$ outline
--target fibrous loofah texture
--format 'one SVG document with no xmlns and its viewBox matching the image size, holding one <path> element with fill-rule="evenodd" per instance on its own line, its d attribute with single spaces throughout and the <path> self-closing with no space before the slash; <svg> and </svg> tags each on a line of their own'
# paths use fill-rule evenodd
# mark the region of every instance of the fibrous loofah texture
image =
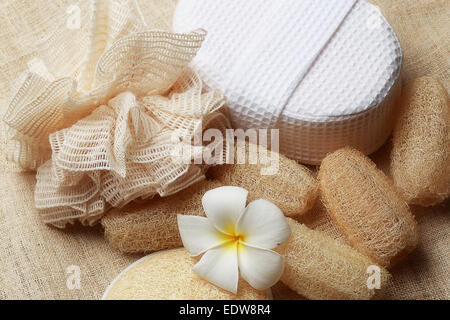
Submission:
<svg viewBox="0 0 450 320">
<path fill-rule="evenodd" d="M 158 194 L 162 196 L 170 195 L 202 179 L 206 168 L 201 165 L 194 165 L 177 155 L 186 143 L 191 143 L 192 137 L 210 126 L 223 130 L 229 126 L 228 120 L 219 110 L 225 101 L 218 91 L 206 92 L 199 77 L 186 67 L 195 55 L 205 37 L 204 32 L 193 32 L 189 34 L 177 34 L 155 31 L 143 31 L 145 25 L 132 10 L 120 1 L 95 1 L 90 53 L 86 59 L 83 71 L 79 77 L 66 77 L 51 81 L 38 74 L 30 72 L 12 100 L 4 118 L 11 140 L 8 157 L 25 168 L 38 169 L 35 196 L 35 203 L 45 222 L 61 228 L 78 218 L 82 223 L 91 225 L 97 222 L 109 207 L 121 207 L 137 198 L 148 198 Z"/>
<path fill-rule="evenodd" d="M 177 222 L 177 214 L 196 215 L 205 215 L 201 204 L 201 200 L 204 194 L 209 190 L 222 186 L 221 182 L 215 181 L 203 180 L 176 194 L 162 198 L 158 197 L 149 202 L 143 203 L 133 203 L 128 205 L 121 209 L 114 209 L 109 212 L 102 218 L 101 223 L 105 231 L 105 236 L 111 245 L 121 251 L 126 253 L 149 252 L 172 248 L 182 247 L 182 242 L 179 234 Z"/>
<path fill-rule="evenodd" d="M 268 150 L 268 158 L 278 161 L 278 172 L 268 175 L 261 174 L 261 169 L 267 167 L 269 164 L 253 164 L 249 162 L 251 152 L 257 159 L 256 149 L 256 145 L 246 143 L 245 149 L 246 151 L 245 157 L 246 161 L 240 165 L 238 161 L 238 153 L 236 150 L 239 145 L 237 142 L 235 152 L 235 164 L 230 164 L 219 166 L 211 167 L 208 172 L 209 175 L 226 185 L 238 186 L 244 188 L 249 191 L 249 201 L 261 198 L 269 200 L 278 206 L 285 215 L 291 217 L 300 215 L 308 211 L 313 206 L 318 194 L 318 184 L 309 169 L 298 163 L 272 151 Z"/>
<path fill-rule="evenodd" d="M 147 257 L 123 272 L 112 285 L 105 295 L 105 299 L 110 300 L 164 300 L 168 299 L 179 300 L 266 300 L 267 296 L 265 292 L 261 292 L 254 289 L 246 282 L 241 280 L 238 286 L 238 294 L 233 294 L 218 287 L 201 278 L 192 271 L 195 261 L 187 252 L 184 248 L 164 251 Z"/>
<path fill-rule="evenodd" d="M 310 299 L 369 299 L 380 296 L 391 276 L 388 271 L 380 266 L 380 289 L 369 289 L 367 284 L 369 276 L 367 269 L 374 264 L 369 258 L 359 253 L 348 245 L 342 244 L 318 231 L 312 230 L 288 217 L 288 222 L 291 229 L 291 238 L 279 248 L 285 259 L 285 270 L 281 279 L 283 283 L 299 294 Z"/>
<path fill-rule="evenodd" d="M 389 267 L 393 265 L 404 257 L 415 248 L 418 242 L 418 235 L 417 224 L 407 205 L 391 182 L 376 166 L 370 159 L 358 151 L 350 148 L 343 148 L 327 156 L 323 161 L 318 174 L 322 199 L 330 214 L 351 245 L 361 252 L 365 254 L 382 266 Z"/>
<path fill-rule="evenodd" d="M 261 169 L 267 166 L 263 164 L 248 164 L 250 148 L 248 143 L 245 147 L 247 164 L 233 164 L 211 167 L 207 174 L 213 180 L 205 180 L 197 183 L 177 194 L 163 198 L 155 198 L 151 201 L 139 204 L 135 202 L 120 209 L 113 209 L 102 218 L 101 223 L 105 230 L 105 235 L 112 246 L 125 253 L 150 252 L 183 246 L 178 231 L 176 214 L 199 215 L 205 215 L 200 201 L 205 192 L 223 185 L 233 185 L 242 187 L 249 190 L 248 201 L 263 198 L 275 203 L 286 215 L 294 216 L 305 212 L 313 205 L 318 193 L 318 183 L 307 168 L 281 155 L 271 153 L 273 159 L 279 159 L 279 169 L 277 175 L 261 175 Z"/>
<path fill-rule="evenodd" d="M 393 134 L 393 146 L 391 154 L 390 169 L 393 180 L 404 198 L 409 203 L 424 206 L 430 206 L 440 203 L 450 195 L 450 106 L 446 90 L 438 80 L 430 77 L 423 77 L 409 83 L 404 89 L 400 104 L 400 113 Z"/>
</svg>

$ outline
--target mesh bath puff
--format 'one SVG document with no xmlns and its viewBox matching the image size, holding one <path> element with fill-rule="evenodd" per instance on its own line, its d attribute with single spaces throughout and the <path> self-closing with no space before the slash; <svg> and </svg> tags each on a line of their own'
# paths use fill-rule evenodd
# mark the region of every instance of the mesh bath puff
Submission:
<svg viewBox="0 0 450 320">
<path fill-rule="evenodd" d="M 411 204 L 426 206 L 438 204 L 447 198 L 450 193 L 450 111 L 449 102 L 446 90 L 438 80 L 430 77 L 422 77 L 408 84 L 404 89 L 400 104 L 400 114 L 393 133 L 393 148 L 391 154 L 390 170 L 394 182 L 407 202 Z"/>
<path fill-rule="evenodd" d="M 118 277 L 105 292 L 104 299 L 109 300 L 169 300 L 173 299 L 180 300 L 266 300 L 267 296 L 265 292 L 261 292 L 254 289 L 246 282 L 241 280 L 239 284 L 238 291 L 236 295 L 226 291 L 204 280 L 192 271 L 195 261 L 188 253 L 185 249 L 175 249 L 157 253 L 144 258 L 128 268 L 123 272 Z"/>
<path fill-rule="evenodd" d="M 26 73 L 3 118 L 10 138 L 6 153 L 8 158 L 26 169 L 37 169 L 35 196 L 35 205 L 45 223 L 60 227 L 78 220 L 87 225 L 94 225 L 110 207 L 122 207 L 135 199 L 171 195 L 202 179 L 206 166 L 178 157 L 179 150 L 191 142 L 193 137 L 210 127 L 221 130 L 230 127 L 228 120 L 220 110 L 224 103 L 222 93 L 212 90 L 206 90 L 196 73 L 187 67 L 200 48 L 206 34 L 202 31 L 180 34 L 161 31 L 149 31 L 137 12 L 126 1 L 94 1 L 90 49 L 82 63 L 83 67 L 79 74 L 60 75 L 64 66 L 50 77 L 31 71 Z"/>
<path fill-rule="evenodd" d="M 109 212 L 102 218 L 101 223 L 105 231 L 105 236 L 111 245 L 121 251 L 126 253 L 149 252 L 172 248 L 182 247 L 182 242 L 179 234 L 177 220 L 177 214 L 196 215 L 205 215 L 200 201 L 204 194 L 209 190 L 222 186 L 220 182 L 215 181 L 203 180 L 176 194 L 165 198 L 156 198 L 149 202 L 140 204 L 136 203 L 131 204 L 121 209 L 114 209 Z"/>
<path fill-rule="evenodd" d="M 344 234 L 351 245 L 361 252 L 365 254 L 382 266 L 389 267 L 393 265 L 404 257 L 415 248 L 418 242 L 418 235 L 417 224 L 407 205 L 391 182 L 376 166 L 370 159 L 358 151 L 350 148 L 343 148 L 327 156 L 323 161 L 318 175 L 322 199 L 334 221 Z"/>
<path fill-rule="evenodd" d="M 294 217 L 302 214 L 306 212 L 313 206 L 318 194 L 318 184 L 316 180 L 312 175 L 308 168 L 273 151 L 269 151 L 268 158 L 278 161 L 278 169 L 276 173 L 267 175 L 261 174 L 261 169 L 267 167 L 269 164 L 262 164 L 255 165 L 248 162 L 250 152 L 256 154 L 251 150 L 257 150 L 256 145 L 246 144 L 245 148 L 246 152 L 245 157 L 247 159 L 244 164 L 233 164 L 211 167 L 208 172 L 209 175 L 226 185 L 230 185 L 242 187 L 249 191 L 249 201 L 261 198 L 266 199 L 277 205 L 286 216 Z M 238 163 L 238 154 L 235 149 L 235 163 Z"/>
<path fill-rule="evenodd" d="M 288 222 L 291 229 L 291 238 L 278 249 L 285 256 L 285 270 L 281 280 L 286 285 L 299 294 L 310 299 L 370 299 L 380 296 L 383 289 L 391 277 L 388 271 L 383 268 L 379 268 L 380 274 L 380 290 L 369 289 L 368 284 L 369 273 L 367 269 L 375 264 L 369 258 L 359 253 L 348 245 L 342 244 L 318 231 L 312 230 L 288 217 Z"/>
</svg>

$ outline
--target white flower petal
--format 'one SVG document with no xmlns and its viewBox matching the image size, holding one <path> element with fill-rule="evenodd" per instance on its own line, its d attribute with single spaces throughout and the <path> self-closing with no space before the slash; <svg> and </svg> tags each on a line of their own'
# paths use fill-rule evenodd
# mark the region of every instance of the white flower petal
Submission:
<svg viewBox="0 0 450 320">
<path fill-rule="evenodd" d="M 193 271 L 206 280 L 226 290 L 236 294 L 238 285 L 239 273 L 238 269 L 237 246 L 237 242 L 230 242 L 228 243 L 213 249 L 208 250 L 202 257 L 200 261 L 193 267 Z"/>
<path fill-rule="evenodd" d="M 274 251 L 255 247 L 242 242 L 239 246 L 238 255 L 239 270 L 242 277 L 244 279 L 254 288 L 258 290 L 265 290 L 271 287 L 278 282 L 284 270 L 284 261 L 283 257 Z"/>
<path fill-rule="evenodd" d="M 177 217 L 179 231 L 184 246 L 193 257 L 201 254 L 209 249 L 222 244 L 224 241 L 224 235 L 215 228 L 207 218 L 196 216 L 182 215 L 178 214 Z"/>
<path fill-rule="evenodd" d="M 268 249 L 272 249 L 288 239 L 290 235 L 290 229 L 285 217 L 279 208 L 268 200 L 260 199 L 251 202 L 247 207 L 243 215 L 242 215 L 237 223 L 236 230 L 236 234 L 242 235 L 245 242 L 255 246 Z"/>
<path fill-rule="evenodd" d="M 217 229 L 227 234 L 233 235 L 236 222 L 244 211 L 248 192 L 244 188 L 229 186 L 225 186 L 223 187 L 215 188 L 205 193 L 202 199 L 203 207 L 207 216 Z"/>
</svg>

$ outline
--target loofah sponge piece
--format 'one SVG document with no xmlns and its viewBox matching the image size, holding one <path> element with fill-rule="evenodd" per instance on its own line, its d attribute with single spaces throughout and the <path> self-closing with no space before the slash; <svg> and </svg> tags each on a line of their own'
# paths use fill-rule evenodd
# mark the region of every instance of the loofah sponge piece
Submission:
<svg viewBox="0 0 450 320">
<path fill-rule="evenodd" d="M 402 195 L 408 203 L 425 206 L 435 205 L 446 199 L 450 193 L 450 111 L 449 102 L 446 90 L 438 80 L 430 77 L 422 77 L 408 84 L 404 89 L 400 104 L 400 114 L 393 133 L 393 148 L 391 154 L 390 168 L 394 183 L 399 189 Z"/>
<path fill-rule="evenodd" d="M 182 242 L 179 234 L 177 222 L 177 214 L 198 215 L 205 215 L 201 203 L 201 199 L 206 191 L 222 186 L 220 182 L 215 181 L 203 180 L 182 191 L 170 196 L 162 198 L 156 198 L 148 202 L 142 203 L 133 203 L 121 209 L 114 209 L 109 212 L 102 218 L 101 223 L 105 231 L 105 236 L 111 245 L 121 251 L 126 253 L 151 252 L 173 248 L 182 247 Z"/>
<path fill-rule="evenodd" d="M 318 183 L 307 168 L 281 155 L 270 152 L 272 160 L 279 156 L 279 169 L 277 175 L 261 175 L 261 169 L 268 166 L 260 164 L 247 164 L 223 165 L 210 168 L 208 175 L 214 179 L 199 182 L 181 192 L 162 198 L 155 198 L 148 202 L 142 203 L 133 202 L 121 209 L 114 208 L 102 218 L 101 223 L 104 228 L 106 237 L 112 246 L 126 253 L 150 252 L 183 246 L 178 231 L 176 214 L 205 215 L 200 201 L 206 191 L 225 185 L 232 185 L 239 186 L 248 190 L 248 201 L 263 198 L 275 203 L 287 216 L 295 216 L 303 213 L 313 206 L 318 194 Z M 248 163 L 250 149 L 248 143 L 245 150 Z"/>
<path fill-rule="evenodd" d="M 278 158 L 279 169 L 275 174 L 267 175 L 261 175 L 261 169 L 269 166 L 262 164 L 251 164 L 248 160 L 243 164 L 239 164 L 216 166 L 209 169 L 208 174 L 221 182 L 225 185 L 239 186 L 249 191 L 248 202 L 260 198 L 266 199 L 277 205 L 286 216 L 291 217 L 298 216 L 308 211 L 313 206 L 318 195 L 318 184 L 308 168 L 280 154 L 268 150 L 268 158 L 273 159 Z M 249 159 L 249 155 L 251 151 L 250 144 L 246 144 L 246 159 Z M 235 152 L 235 157 L 237 157 L 238 152 Z M 234 163 L 238 163 L 236 158 Z"/>
<path fill-rule="evenodd" d="M 379 296 L 391 277 L 387 270 L 380 268 L 380 289 L 369 289 L 367 283 L 370 275 L 366 269 L 374 264 L 369 258 L 359 253 L 352 248 L 333 239 L 318 231 L 312 230 L 288 217 L 288 222 L 292 232 L 289 240 L 278 249 L 285 256 L 285 270 L 281 280 L 286 285 L 299 294 L 310 299 L 371 299 Z"/>
<path fill-rule="evenodd" d="M 240 281 L 236 295 L 226 291 L 202 279 L 191 270 L 196 261 L 191 258 L 185 249 L 174 249 L 147 256 L 125 270 L 119 276 L 111 285 L 107 290 L 103 298 L 107 300 L 164 300 L 168 299 L 177 300 L 248 300 L 266 300 L 268 295 L 264 292 L 258 291 L 254 289 L 245 281 Z"/>
<path fill-rule="evenodd" d="M 327 156 L 323 161 L 318 174 L 322 199 L 334 221 L 344 234 L 351 245 L 361 252 L 365 254 L 382 266 L 389 267 L 393 265 L 404 257 L 415 248 L 418 242 L 418 235 L 417 224 L 407 205 L 391 182 L 376 166 L 370 159 L 358 151 L 350 148 L 343 148 Z"/>
</svg>

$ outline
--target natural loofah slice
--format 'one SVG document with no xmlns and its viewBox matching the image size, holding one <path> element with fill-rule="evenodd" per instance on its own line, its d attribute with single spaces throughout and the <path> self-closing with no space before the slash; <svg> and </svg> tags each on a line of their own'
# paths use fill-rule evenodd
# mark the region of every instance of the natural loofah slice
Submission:
<svg viewBox="0 0 450 320">
<path fill-rule="evenodd" d="M 224 165 L 210 168 L 209 175 L 213 176 L 213 180 L 204 180 L 176 194 L 162 198 L 155 198 L 148 202 L 142 203 L 132 203 L 121 209 L 114 208 L 102 218 L 101 223 L 105 230 L 105 235 L 112 246 L 125 253 L 150 252 L 183 246 L 178 231 L 176 214 L 199 215 L 204 215 L 201 199 L 205 192 L 223 185 L 235 185 L 249 190 L 248 201 L 263 198 L 273 202 L 287 215 L 297 215 L 305 212 L 313 205 L 318 193 L 318 184 L 307 168 L 279 154 L 279 172 L 275 175 L 261 176 L 261 169 L 266 166 L 260 164 Z M 250 148 L 246 144 L 247 158 Z"/>
<path fill-rule="evenodd" d="M 361 252 L 365 254 L 382 266 L 389 267 L 393 265 L 404 257 L 415 248 L 418 242 L 418 235 L 417 224 L 407 205 L 391 182 L 376 166 L 370 159 L 358 151 L 350 148 L 343 148 L 327 156 L 323 161 L 318 174 L 322 199 L 334 221 L 344 234 L 351 245 Z"/>
<path fill-rule="evenodd" d="M 266 199 L 277 205 L 286 216 L 292 217 L 300 215 L 308 211 L 313 206 L 318 194 L 318 184 L 308 168 L 282 155 L 269 150 L 267 158 L 278 161 L 278 171 L 273 174 L 264 175 L 261 170 L 268 167 L 270 163 L 264 163 L 252 164 L 249 160 L 252 150 L 256 150 L 256 146 L 252 149 L 250 144 L 246 144 L 245 148 L 246 152 L 245 157 L 246 160 L 244 164 L 238 159 L 238 154 L 235 149 L 235 164 L 228 164 L 220 166 L 216 166 L 209 169 L 208 174 L 221 182 L 225 185 L 239 186 L 249 191 L 249 201 L 261 198 Z M 236 144 L 236 149 L 239 145 L 240 144 Z"/>
<path fill-rule="evenodd" d="M 422 77 L 408 84 L 404 89 L 400 104 L 400 114 L 393 133 L 393 148 L 391 154 L 390 168 L 394 183 L 399 189 L 405 200 L 409 203 L 424 206 L 430 206 L 440 203 L 450 195 L 450 107 L 446 90 L 438 80 L 430 77 Z"/>
<path fill-rule="evenodd" d="M 369 289 L 368 284 L 369 275 L 368 267 L 374 265 L 372 261 L 352 248 L 333 239 L 318 231 L 312 230 L 288 217 L 288 222 L 292 232 L 289 240 L 278 249 L 285 256 L 285 270 L 281 280 L 286 285 L 299 294 L 310 299 L 370 299 L 380 296 L 383 289 L 391 277 L 387 270 L 380 268 L 380 289 Z"/>
<path fill-rule="evenodd" d="M 101 223 L 104 228 L 106 237 L 112 246 L 125 253 L 150 252 L 173 248 L 182 247 L 182 242 L 179 234 L 177 222 L 177 214 L 196 215 L 205 215 L 200 201 L 207 191 L 221 186 L 221 182 L 215 181 L 203 180 L 180 192 L 164 198 L 154 198 L 153 200 L 143 203 L 133 203 L 121 209 L 114 209 L 109 212 L 102 218 Z"/>
<path fill-rule="evenodd" d="M 258 291 L 254 289 L 245 281 L 240 281 L 237 294 L 233 294 L 220 288 L 201 278 L 191 270 L 196 261 L 190 256 L 185 249 L 179 249 L 169 250 L 145 257 L 122 272 L 106 291 L 103 298 L 107 300 L 217 300 L 266 300 L 268 295 L 264 292 Z"/>
</svg>

